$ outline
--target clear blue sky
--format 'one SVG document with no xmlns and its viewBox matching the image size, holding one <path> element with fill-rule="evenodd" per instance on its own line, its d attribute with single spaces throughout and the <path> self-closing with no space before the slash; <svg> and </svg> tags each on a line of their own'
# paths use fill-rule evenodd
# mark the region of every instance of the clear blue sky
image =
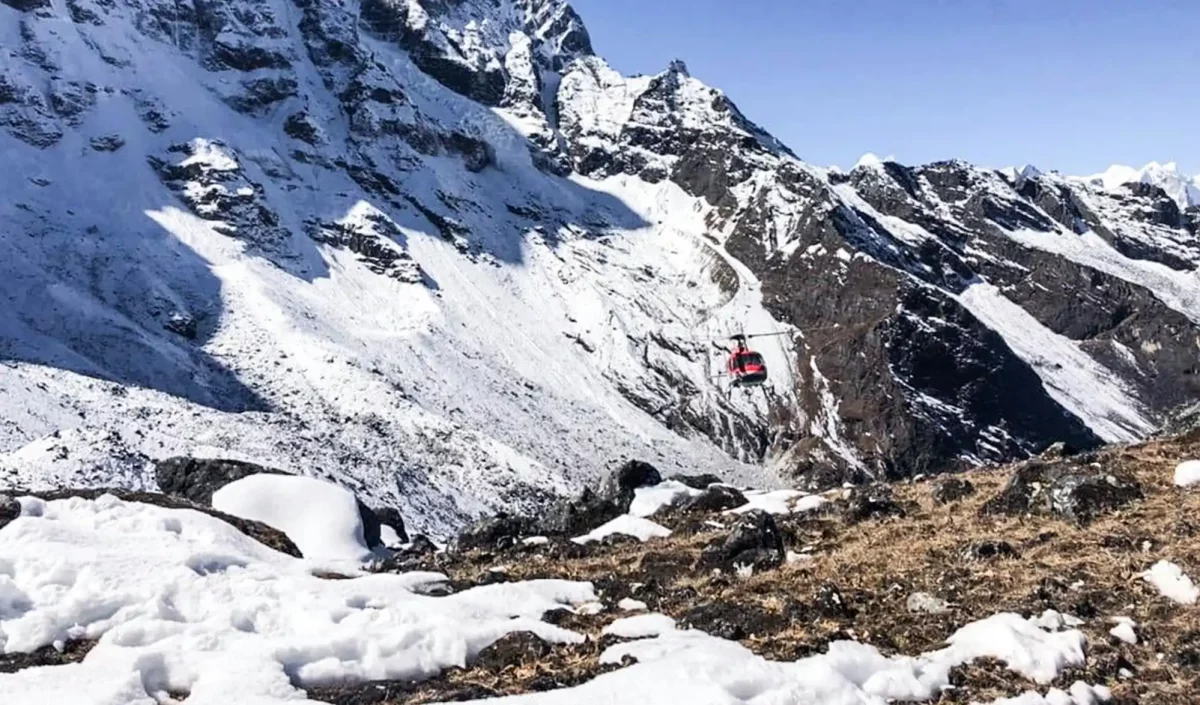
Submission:
<svg viewBox="0 0 1200 705">
<path fill-rule="evenodd" d="M 684 58 L 693 76 L 725 91 L 750 118 L 776 135 L 808 162 L 849 168 L 867 150 L 914 164 L 955 156 L 996 168 L 1027 163 L 1069 174 L 1094 174 L 1114 162 L 1140 166 L 1148 162 L 1176 160 L 1186 173 L 1200 173 L 1200 0 L 571 0 L 590 30 L 596 51 L 623 73 L 659 73 L 674 58 Z"/>
</svg>

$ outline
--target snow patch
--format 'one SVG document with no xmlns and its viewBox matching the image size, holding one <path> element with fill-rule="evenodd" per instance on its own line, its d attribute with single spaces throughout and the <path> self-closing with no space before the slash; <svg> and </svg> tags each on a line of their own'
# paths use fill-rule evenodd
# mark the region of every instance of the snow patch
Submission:
<svg viewBox="0 0 1200 705">
<path fill-rule="evenodd" d="M 1142 579 L 1154 586 L 1163 596 L 1180 604 L 1189 605 L 1196 604 L 1200 597 L 1200 590 L 1184 572 L 1181 567 L 1167 560 L 1161 560 L 1149 570 L 1141 574 Z"/>
<path fill-rule="evenodd" d="M 367 560 L 372 554 L 365 541 L 363 525 L 354 494 L 332 482 L 301 476 L 261 474 L 247 477 L 229 484 L 212 495 L 212 506 L 219 511 L 242 518 L 262 522 L 285 533 L 306 558 L 357 561 Z"/>
<path fill-rule="evenodd" d="M 704 493 L 677 481 L 667 481 L 653 486 L 637 488 L 629 512 L 632 516 L 645 518 L 652 516 L 663 508 L 675 506 L 688 499 Z"/>
<path fill-rule="evenodd" d="M 802 491 L 784 489 L 771 491 L 753 490 L 743 493 L 749 503 L 723 513 L 728 514 L 742 514 L 752 511 L 759 510 L 776 515 L 781 515 L 813 511 L 827 504 L 829 500 L 819 495 L 811 495 Z"/>
<path fill-rule="evenodd" d="M 670 530 L 656 523 L 644 518 L 632 516 L 627 514 L 616 518 L 583 536 L 573 538 L 572 541 L 582 544 L 601 540 L 609 535 L 620 534 L 632 536 L 644 542 L 654 538 L 663 538 L 671 536 Z"/>
<path fill-rule="evenodd" d="M 1133 645 L 1138 644 L 1138 638 L 1135 629 L 1137 623 L 1129 617 L 1116 617 L 1112 620 L 1118 623 L 1109 630 L 1109 634 L 1123 642 Z"/>
<path fill-rule="evenodd" d="M 1191 487 L 1200 485 L 1200 460 L 1190 460 L 1179 464 L 1175 469 L 1174 478 L 1174 484 L 1179 487 Z"/>
<path fill-rule="evenodd" d="M 151 704 L 154 691 L 190 692 L 189 702 L 204 705 L 243 703 L 270 704 L 303 701 L 302 687 L 333 682 L 429 678 L 448 667 L 462 667 L 485 647 L 511 632 L 532 631 L 550 643 L 581 643 L 583 636 L 540 621 L 544 612 L 596 600 L 591 585 L 562 581 L 539 581 L 491 585 L 437 598 L 421 595 L 422 588 L 446 579 L 439 574 L 367 575 L 347 580 L 325 580 L 312 576 L 313 564 L 269 549 L 216 518 L 191 510 L 174 510 L 122 501 L 107 495 L 92 501 L 75 498 L 46 503 L 42 516 L 22 516 L 0 530 L 0 556 L 7 567 L 0 583 L 6 607 L 0 615 L 0 652 L 26 652 L 75 639 L 101 639 L 82 663 L 0 674 L 0 697 L 6 705 L 34 705 L 47 702 L 114 705 Z"/>
<path fill-rule="evenodd" d="M 636 639 L 659 636 L 676 630 L 676 621 L 662 614 L 648 614 L 619 619 L 604 628 L 601 634 L 616 636 L 621 638 Z"/>
</svg>

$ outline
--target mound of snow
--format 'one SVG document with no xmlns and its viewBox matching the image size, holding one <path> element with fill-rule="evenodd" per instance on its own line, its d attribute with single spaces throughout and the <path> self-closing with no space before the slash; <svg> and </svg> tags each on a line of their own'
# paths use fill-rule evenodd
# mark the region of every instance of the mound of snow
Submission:
<svg viewBox="0 0 1200 705">
<path fill-rule="evenodd" d="M 881 158 L 874 153 L 868 152 L 861 156 L 854 166 L 854 170 L 863 167 L 876 167 L 881 166 L 887 162 L 896 162 L 895 156 L 891 155 Z"/>
<path fill-rule="evenodd" d="M 247 477 L 225 486 L 213 495 L 212 504 L 215 509 L 237 517 L 261 522 L 285 532 L 306 558 L 359 561 L 368 559 L 372 554 L 366 544 L 362 522 L 355 495 L 334 483 L 309 477 L 261 474 Z"/>
<path fill-rule="evenodd" d="M 1200 460 L 1190 460 L 1179 464 L 1175 469 L 1174 480 L 1175 485 L 1181 487 L 1189 487 L 1200 485 Z"/>
<path fill-rule="evenodd" d="M 674 506 L 692 497 L 699 496 L 702 492 L 677 481 L 667 481 L 653 486 L 637 488 L 629 512 L 633 516 L 644 518 L 649 517 L 666 507 Z"/>
<path fill-rule="evenodd" d="M 626 514 L 616 518 L 583 536 L 573 538 L 572 541 L 582 544 L 600 540 L 608 536 L 616 534 L 630 535 L 644 542 L 652 538 L 663 538 L 671 536 L 670 530 L 650 520 Z"/>
<path fill-rule="evenodd" d="M 1178 565 L 1166 560 L 1161 560 L 1149 570 L 1141 574 L 1142 579 L 1151 584 L 1165 597 L 1178 603 L 1187 605 L 1196 604 L 1200 597 L 1200 591 Z"/>
<path fill-rule="evenodd" d="M 74 499 L 30 505 L 22 516 L 0 530 L 0 587 L 10 608 L 0 612 L 0 653 L 26 652 L 61 641 L 101 638 L 83 663 L 0 674 L 0 701 L 6 705 L 69 703 L 76 705 L 142 705 L 156 702 L 154 691 L 188 692 L 191 705 L 306 703 L 300 687 L 330 682 L 428 678 L 449 667 L 460 667 L 508 632 L 531 631 L 551 643 L 579 643 L 583 637 L 541 621 L 544 612 L 596 600 L 590 585 L 559 580 L 492 585 L 437 598 L 420 595 L 422 589 L 445 578 L 439 574 L 371 575 L 349 580 L 323 580 L 311 575 L 312 564 L 269 549 L 216 518 L 191 510 L 169 510 L 104 496 L 94 501 Z"/>
<path fill-rule="evenodd" d="M 1048 684 L 1066 668 L 1083 664 L 1085 660 L 1085 637 L 1077 630 L 1048 632 L 1039 627 L 1037 620 L 1027 620 L 1015 614 L 1003 613 L 965 626 L 948 639 L 950 647 L 940 655 L 962 663 L 984 657 L 996 658 L 1006 663 L 1009 668 L 1039 683 Z"/>
<path fill-rule="evenodd" d="M 656 637 L 675 630 L 677 625 L 674 620 L 664 615 L 654 613 L 618 619 L 603 629 L 602 634 L 616 636 L 622 638 L 635 639 L 651 637 Z"/>
</svg>

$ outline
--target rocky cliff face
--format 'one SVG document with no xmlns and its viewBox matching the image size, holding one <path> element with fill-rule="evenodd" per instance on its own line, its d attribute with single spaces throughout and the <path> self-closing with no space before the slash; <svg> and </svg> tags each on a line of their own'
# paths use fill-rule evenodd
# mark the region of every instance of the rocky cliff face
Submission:
<svg viewBox="0 0 1200 705">
<path fill-rule="evenodd" d="M 596 55 L 579 15 L 559 0 L 268 0 L 70 0 L 66 3 L 6 2 L 0 8 L 0 147 L 14 167 L 0 177 L 0 273 L 7 302 L 0 319 L 0 395 L 17 413 L 0 423 L 0 470 L 22 482 L 115 474 L 128 484 L 148 483 L 151 459 L 195 452 L 228 455 L 345 478 L 360 491 L 427 519 L 431 531 L 493 507 L 554 495 L 597 475 L 609 460 L 638 455 L 670 467 L 798 478 L 814 485 L 933 472 L 1023 457 L 1061 440 L 1078 447 L 1144 436 L 1197 392 L 1199 210 L 1143 180 L 1127 185 L 947 162 L 916 167 L 867 159 L 848 173 L 809 165 L 676 62 L 656 76 L 623 77 Z M 773 372 L 762 391 L 733 390 L 719 375 L 723 341 L 736 332 L 779 334 L 757 341 Z"/>
</svg>

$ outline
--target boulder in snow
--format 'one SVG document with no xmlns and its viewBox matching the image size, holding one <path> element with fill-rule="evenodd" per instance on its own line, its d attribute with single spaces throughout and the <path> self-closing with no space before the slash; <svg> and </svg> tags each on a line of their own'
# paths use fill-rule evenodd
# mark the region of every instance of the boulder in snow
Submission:
<svg viewBox="0 0 1200 705">
<path fill-rule="evenodd" d="M 738 508 L 746 505 L 749 501 L 741 491 L 728 485 L 715 484 L 708 487 L 703 493 L 688 500 L 682 505 L 681 510 L 687 512 L 708 512 L 715 513 Z"/>
<path fill-rule="evenodd" d="M 516 545 L 519 539 L 530 534 L 532 530 L 532 522 L 529 518 L 512 516 L 503 513 L 495 516 L 484 518 L 468 527 L 459 534 L 455 544 L 458 551 L 489 550 L 508 548 Z"/>
<path fill-rule="evenodd" d="M 403 519 L 399 511 L 392 507 L 370 507 L 359 501 L 359 509 L 363 519 L 365 536 L 368 544 L 372 548 L 390 545 L 383 538 L 383 527 L 389 527 L 395 534 L 395 540 L 399 543 L 408 543 L 409 539 Z"/>
<path fill-rule="evenodd" d="M 668 481 L 675 481 L 697 490 L 704 490 L 714 485 L 723 484 L 724 480 L 713 474 L 689 475 L 677 474 L 669 477 Z"/>
<path fill-rule="evenodd" d="M 243 534 L 276 551 L 290 556 L 300 558 L 302 554 L 293 541 L 281 530 L 260 521 L 244 518 L 217 510 L 210 506 L 194 502 L 184 498 L 169 496 L 164 494 L 120 489 L 88 488 L 86 489 L 67 489 L 50 492 L 37 492 L 30 495 L 44 502 L 73 498 L 88 500 L 94 500 L 104 495 L 112 495 L 125 502 L 145 504 L 170 509 L 186 509 L 203 513 L 228 523 Z"/>
<path fill-rule="evenodd" d="M 617 504 L 621 512 L 627 511 L 634 497 L 634 492 L 637 488 L 655 485 L 662 482 L 662 478 L 658 470 L 651 464 L 637 460 L 631 460 L 624 463 L 605 477 L 601 484 L 600 495 L 603 499 L 611 500 Z"/>
<path fill-rule="evenodd" d="M 9 523 L 17 518 L 21 515 L 21 505 L 14 499 L 8 495 L 0 494 L 0 529 L 2 529 Z"/>
<path fill-rule="evenodd" d="M 628 500 L 623 500 L 623 504 L 607 496 L 601 496 L 586 488 L 578 498 L 558 501 L 548 508 L 543 519 L 537 523 L 538 534 L 548 536 L 575 536 L 586 533 L 614 519 L 629 510 L 634 494 L 632 489 L 628 490 Z"/>
</svg>

